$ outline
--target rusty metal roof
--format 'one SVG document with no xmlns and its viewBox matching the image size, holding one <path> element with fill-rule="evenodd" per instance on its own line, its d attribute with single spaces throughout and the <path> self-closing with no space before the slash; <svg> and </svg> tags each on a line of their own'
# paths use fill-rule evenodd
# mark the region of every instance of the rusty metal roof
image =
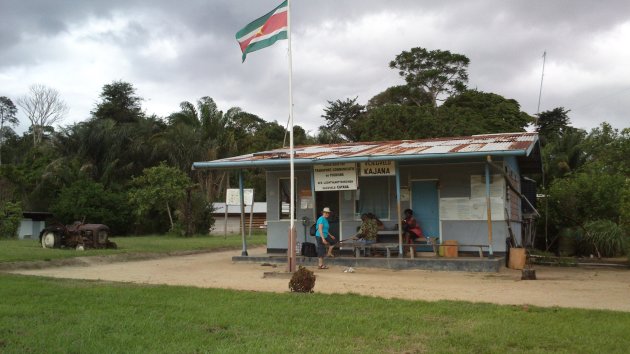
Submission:
<svg viewBox="0 0 630 354">
<path fill-rule="evenodd" d="M 359 162 L 392 160 L 396 161 L 409 160 L 436 159 L 457 157 L 492 156 L 529 156 L 538 142 L 538 133 L 521 132 L 523 133 L 510 133 L 416 140 L 409 140 L 312 145 L 306 146 L 298 146 L 294 148 L 294 164 L 299 165 L 309 165 L 336 162 Z M 278 149 L 205 162 L 197 162 L 193 163 L 193 169 L 204 168 L 230 168 L 280 166 L 289 164 L 289 148 Z"/>
</svg>

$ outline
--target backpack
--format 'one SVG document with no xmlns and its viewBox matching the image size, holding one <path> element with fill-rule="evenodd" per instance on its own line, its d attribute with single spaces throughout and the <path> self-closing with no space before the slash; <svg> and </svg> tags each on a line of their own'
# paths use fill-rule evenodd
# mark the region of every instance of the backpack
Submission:
<svg viewBox="0 0 630 354">
<path fill-rule="evenodd" d="M 314 243 L 308 242 L 303 242 L 301 248 L 301 255 L 307 257 L 317 257 L 316 247 Z"/>
<path fill-rule="evenodd" d="M 309 232 L 311 236 L 316 236 L 316 230 L 317 232 L 316 224 L 312 224 L 314 225 L 311 225 Z"/>
</svg>

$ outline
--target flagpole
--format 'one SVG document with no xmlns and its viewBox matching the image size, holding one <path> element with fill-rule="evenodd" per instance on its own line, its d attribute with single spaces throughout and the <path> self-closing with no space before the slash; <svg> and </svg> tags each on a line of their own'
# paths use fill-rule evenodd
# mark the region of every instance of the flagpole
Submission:
<svg viewBox="0 0 630 354">
<path fill-rule="evenodd" d="M 292 62 L 291 39 L 291 1 L 287 0 L 287 28 L 288 50 L 289 80 L 289 118 L 290 140 L 290 147 L 289 151 L 290 157 L 290 220 L 289 239 L 288 243 L 289 247 L 288 254 L 288 272 L 295 272 L 296 268 L 296 248 L 295 221 L 295 191 L 294 168 L 294 149 L 293 118 L 293 107 L 292 84 Z"/>
</svg>

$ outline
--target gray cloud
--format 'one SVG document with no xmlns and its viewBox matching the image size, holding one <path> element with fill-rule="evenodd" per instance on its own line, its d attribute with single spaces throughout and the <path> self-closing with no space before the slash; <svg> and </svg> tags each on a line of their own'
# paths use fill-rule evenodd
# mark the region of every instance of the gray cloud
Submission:
<svg viewBox="0 0 630 354">
<path fill-rule="evenodd" d="M 322 124 L 321 114 L 326 101 L 358 96 L 361 103 L 388 87 L 403 82 L 387 64 L 399 52 L 418 46 L 466 54 L 470 60 L 470 87 L 516 99 L 527 113 L 536 114 L 543 51 L 548 51 L 547 68 L 541 110 L 562 106 L 572 110 L 571 117 L 576 127 L 593 128 L 605 120 L 617 127 L 628 127 L 630 72 L 624 69 L 630 57 L 627 47 L 630 23 L 630 3 L 626 1 L 482 1 L 347 1 L 292 1 L 294 99 L 296 123 L 312 131 Z M 72 112 L 70 120 L 85 119 L 97 100 L 100 87 L 114 80 L 130 81 L 144 98 L 147 112 L 164 116 L 178 109 L 179 101 L 194 101 L 205 95 L 215 98 L 223 111 L 234 105 L 267 119 L 285 123 L 288 113 L 286 41 L 249 56 L 243 65 L 234 35 L 242 26 L 276 6 L 279 1 L 140 1 L 4 0 L 0 5 L 0 84 L 4 91 L 0 93 L 14 98 L 25 92 L 29 84 L 41 82 L 67 93 Z"/>
</svg>

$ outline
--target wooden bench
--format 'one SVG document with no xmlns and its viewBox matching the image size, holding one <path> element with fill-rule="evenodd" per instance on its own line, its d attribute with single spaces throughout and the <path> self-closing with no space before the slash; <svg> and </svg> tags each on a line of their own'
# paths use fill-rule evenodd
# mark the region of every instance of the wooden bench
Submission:
<svg viewBox="0 0 630 354">
<path fill-rule="evenodd" d="M 399 251 L 400 244 L 393 242 L 380 242 L 367 244 L 362 242 L 342 242 L 338 247 L 352 247 L 356 258 L 361 257 L 362 254 L 367 255 L 373 253 L 370 251 L 385 251 L 387 258 L 390 258 L 392 254 Z M 402 249 L 409 249 L 411 258 L 414 258 L 416 248 L 423 246 L 431 247 L 434 255 L 437 255 L 436 244 L 431 241 L 425 242 L 410 244 L 402 244 Z"/>
<path fill-rule="evenodd" d="M 433 255 L 437 256 L 439 253 L 439 247 L 442 246 L 446 247 L 451 246 L 460 248 L 465 247 L 477 248 L 480 259 L 484 257 L 483 253 L 484 249 L 489 249 L 489 245 L 479 244 L 468 244 L 446 245 L 436 243 L 437 239 L 433 239 L 429 238 L 429 241 L 418 242 L 411 244 L 402 244 L 403 249 L 408 249 L 410 258 L 415 258 L 416 252 L 419 247 L 431 247 Z M 370 244 L 356 243 L 351 245 L 354 249 L 355 257 L 360 257 L 362 251 L 365 255 L 367 250 L 385 250 L 387 258 L 391 257 L 392 251 L 396 253 L 399 249 L 399 243 L 376 243 Z"/>
<path fill-rule="evenodd" d="M 484 248 L 489 249 L 489 245 L 477 244 L 461 244 L 459 243 L 455 245 L 447 245 L 441 244 L 437 246 L 439 246 L 450 247 L 448 246 L 454 247 L 458 247 L 458 252 L 460 247 L 469 247 L 476 248 L 478 249 L 478 253 L 480 258 L 484 258 L 483 255 L 483 250 Z"/>
</svg>

